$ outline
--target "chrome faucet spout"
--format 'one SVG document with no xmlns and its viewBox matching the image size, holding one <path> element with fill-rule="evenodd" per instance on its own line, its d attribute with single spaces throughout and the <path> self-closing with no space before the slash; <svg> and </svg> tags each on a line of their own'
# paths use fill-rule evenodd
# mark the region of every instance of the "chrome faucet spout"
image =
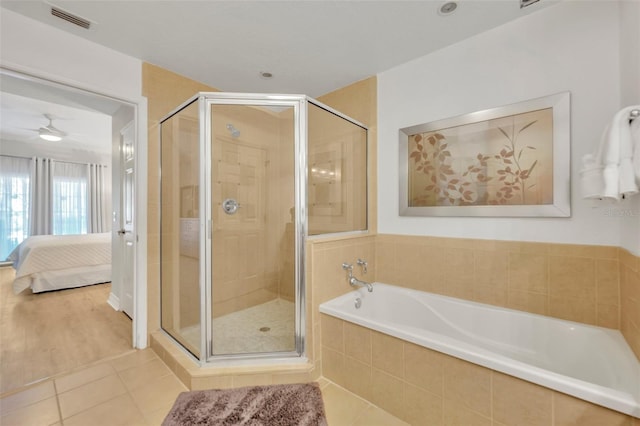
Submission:
<svg viewBox="0 0 640 426">
<path fill-rule="evenodd" d="M 357 279 L 354 275 L 349 278 L 349 282 L 352 286 L 357 287 L 366 287 L 368 291 L 369 292 L 373 292 L 373 285 L 370 283 Z"/>
</svg>

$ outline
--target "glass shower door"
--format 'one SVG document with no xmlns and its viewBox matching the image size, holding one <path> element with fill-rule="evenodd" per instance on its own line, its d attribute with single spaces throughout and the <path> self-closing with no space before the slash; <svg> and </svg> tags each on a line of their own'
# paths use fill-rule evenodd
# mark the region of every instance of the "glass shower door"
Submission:
<svg viewBox="0 0 640 426">
<path fill-rule="evenodd" d="M 211 338 L 210 356 L 218 357 L 273 353 L 289 353 L 296 350 L 296 283 L 294 266 L 296 237 L 294 214 L 295 193 L 294 164 L 295 134 L 293 104 L 275 105 L 271 103 L 240 104 L 220 103 L 225 100 L 214 100 L 210 105 L 211 177 Z"/>
</svg>

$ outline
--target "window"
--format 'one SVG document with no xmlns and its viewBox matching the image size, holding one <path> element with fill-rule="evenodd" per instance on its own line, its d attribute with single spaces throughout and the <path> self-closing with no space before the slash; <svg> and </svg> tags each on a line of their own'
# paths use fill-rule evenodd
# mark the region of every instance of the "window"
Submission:
<svg viewBox="0 0 640 426">
<path fill-rule="evenodd" d="M 4 260 L 18 244 L 28 236 L 29 229 L 30 175 L 31 159 L 2 156 L 0 160 L 0 261 Z"/>
<path fill-rule="evenodd" d="M 57 235 L 82 234 L 87 233 L 87 166 L 82 164 L 56 162 L 53 164 L 52 183 L 52 234 Z"/>
</svg>

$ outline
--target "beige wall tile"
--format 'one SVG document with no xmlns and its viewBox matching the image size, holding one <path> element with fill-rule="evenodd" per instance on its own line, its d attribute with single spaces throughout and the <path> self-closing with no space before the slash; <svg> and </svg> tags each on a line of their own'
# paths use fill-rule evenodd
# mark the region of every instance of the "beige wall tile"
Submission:
<svg viewBox="0 0 640 426">
<path fill-rule="evenodd" d="M 412 425 L 424 425 L 437 426 L 443 424 L 443 401 L 442 396 L 433 394 L 410 384 L 404 383 L 403 393 L 404 405 L 401 418 Z"/>
<path fill-rule="evenodd" d="M 409 426 L 409 425 L 396 417 L 393 416 L 385 411 L 374 406 L 369 406 L 364 411 L 351 426 Z"/>
<path fill-rule="evenodd" d="M 493 372 L 493 387 L 492 391 L 493 405 L 493 416 L 496 421 L 506 424 L 515 424 L 525 426 L 529 425 L 533 426 L 538 425 L 551 425 L 552 417 L 552 391 L 542 387 L 501 373 Z"/>
<path fill-rule="evenodd" d="M 595 300 L 588 298 L 588 299 L 577 297 L 561 297 L 551 296 L 549 299 L 549 308 L 548 315 L 558 318 L 592 325 L 596 325 L 597 319 L 596 305 Z"/>
<path fill-rule="evenodd" d="M 490 417 L 491 413 L 491 371 L 482 367 L 451 357 L 447 357 L 444 363 L 444 395 L 445 399 L 449 399 L 462 404 L 484 416 Z"/>
<path fill-rule="evenodd" d="M 350 357 L 346 356 L 344 359 L 344 370 L 343 374 L 344 378 L 344 387 L 365 399 L 370 401 L 372 397 L 372 369 L 370 365 L 361 362 Z"/>
<path fill-rule="evenodd" d="M 620 307 L 616 305 L 597 304 L 597 320 L 596 325 L 609 328 L 616 329 L 620 329 Z"/>
<path fill-rule="evenodd" d="M 344 344 L 343 321 L 340 319 L 327 315 L 322 314 L 321 316 L 322 344 L 328 348 L 344 353 Z"/>
<path fill-rule="evenodd" d="M 259 386 L 268 385 L 272 384 L 272 374 L 243 374 L 241 375 L 236 375 L 232 376 L 233 383 L 233 387 Z"/>
<path fill-rule="evenodd" d="M 405 341 L 404 346 L 404 373 L 405 381 L 430 392 L 437 395 L 442 395 L 443 391 L 443 386 L 444 362 L 447 356 L 437 352 Z"/>
<path fill-rule="evenodd" d="M 554 426 L 600 426 L 604 425 L 611 426 L 631 426 L 631 417 L 590 403 L 558 392 L 553 392 L 554 410 Z"/>
<path fill-rule="evenodd" d="M 592 258 L 566 257 L 550 256 L 549 261 L 549 291 L 552 296 L 568 298 L 579 297 L 596 301 L 596 295 L 595 262 Z"/>
<path fill-rule="evenodd" d="M 549 244 L 549 255 L 554 256 L 559 256 L 580 257 L 602 259 L 617 259 L 617 247 L 611 246 L 583 245 L 569 244 Z"/>
<path fill-rule="evenodd" d="M 533 293 L 522 291 L 517 291 L 509 289 L 507 296 L 507 307 L 513 309 L 544 315 L 548 314 L 548 299 L 547 295 L 538 293 Z"/>
<path fill-rule="evenodd" d="M 404 377 L 403 358 L 404 346 L 402 340 L 377 332 L 372 332 L 372 366 L 396 377 L 401 379 Z"/>
<path fill-rule="evenodd" d="M 344 354 L 331 349 L 323 345 L 322 350 L 322 372 L 323 376 L 336 383 L 342 386 L 345 384 L 344 375 Z"/>
<path fill-rule="evenodd" d="M 376 405 L 397 417 L 403 418 L 404 411 L 403 398 L 403 381 L 398 378 L 381 371 L 374 368 L 372 371 L 371 402 Z"/>
<path fill-rule="evenodd" d="M 371 330 L 361 326 L 345 321 L 344 324 L 344 341 L 345 355 L 346 355 L 366 364 L 371 365 L 372 359 L 372 343 Z"/>
<path fill-rule="evenodd" d="M 548 258 L 544 255 L 538 255 L 526 253 L 509 253 L 509 261 L 508 265 L 509 277 L 509 291 L 517 291 L 532 292 L 544 294 L 548 294 Z"/>
<path fill-rule="evenodd" d="M 448 286 L 452 283 L 469 290 L 464 292 L 470 297 L 472 296 L 472 288 L 474 280 L 474 255 L 473 250 L 466 248 L 445 248 L 443 251 L 444 255 L 444 259 L 440 267 L 444 273 L 444 281 Z"/>
<path fill-rule="evenodd" d="M 472 410 L 463 402 L 456 400 L 444 399 L 444 407 L 443 414 L 445 426 L 489 426 L 492 424 L 491 419 L 477 412 Z"/>
<path fill-rule="evenodd" d="M 362 414 L 369 404 L 365 401 L 357 397 L 345 390 L 333 384 L 329 384 L 321 389 L 322 395 L 324 400 L 327 423 L 331 425 L 350 425 Z"/>
<path fill-rule="evenodd" d="M 474 251 L 475 285 L 486 286 L 496 286 L 501 287 L 506 286 L 508 278 L 508 255 L 504 252 L 476 250 Z"/>
<path fill-rule="evenodd" d="M 634 255 L 627 250 L 620 247 L 618 251 L 618 256 L 620 263 L 633 271 L 637 272 L 640 271 L 640 257 Z"/>
<path fill-rule="evenodd" d="M 619 305 L 620 301 L 619 283 L 620 267 L 619 262 L 614 259 L 596 259 L 596 273 L 597 299 L 598 303 L 610 305 Z"/>
</svg>

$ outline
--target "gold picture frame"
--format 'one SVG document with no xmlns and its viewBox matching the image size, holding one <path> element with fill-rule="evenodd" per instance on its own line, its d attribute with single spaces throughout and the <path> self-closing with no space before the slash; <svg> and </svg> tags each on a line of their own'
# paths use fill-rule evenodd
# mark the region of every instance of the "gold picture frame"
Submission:
<svg viewBox="0 0 640 426">
<path fill-rule="evenodd" d="M 570 203 L 570 92 L 558 94 L 400 129 L 399 134 L 400 174 L 400 216 L 567 217 L 571 216 Z"/>
</svg>

